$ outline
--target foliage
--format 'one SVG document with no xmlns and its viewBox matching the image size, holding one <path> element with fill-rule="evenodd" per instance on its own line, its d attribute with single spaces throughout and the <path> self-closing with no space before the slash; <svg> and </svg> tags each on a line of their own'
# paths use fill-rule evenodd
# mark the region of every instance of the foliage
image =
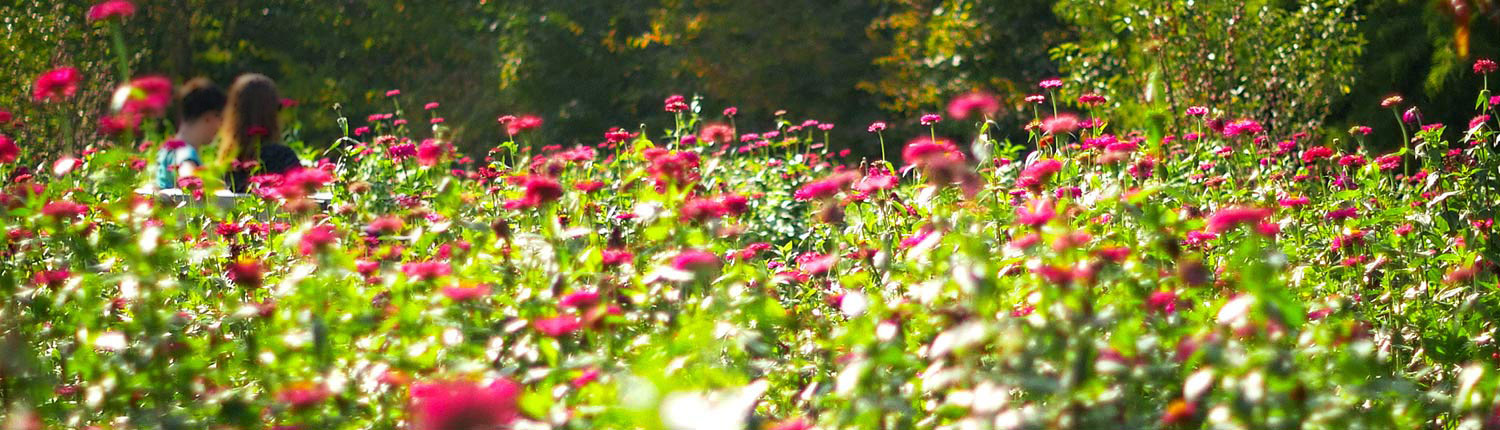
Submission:
<svg viewBox="0 0 1500 430">
<path fill-rule="evenodd" d="M 1149 110 L 1181 111 L 1190 106 L 1211 106 L 1230 112 L 1262 118 L 1273 132 L 1285 134 L 1316 129 L 1326 115 L 1330 104 L 1350 91 L 1354 67 L 1364 45 L 1357 29 L 1352 0 L 1297 2 L 1256 1 L 1242 2 L 1189 1 L 1145 2 L 1100 0 L 1065 0 L 1057 3 L 1058 14 L 1079 30 L 1077 42 L 1060 45 L 1052 52 L 1075 81 L 1099 83 L 1115 94 L 1138 94 L 1138 98 L 1119 101 L 1140 120 Z"/>
</svg>

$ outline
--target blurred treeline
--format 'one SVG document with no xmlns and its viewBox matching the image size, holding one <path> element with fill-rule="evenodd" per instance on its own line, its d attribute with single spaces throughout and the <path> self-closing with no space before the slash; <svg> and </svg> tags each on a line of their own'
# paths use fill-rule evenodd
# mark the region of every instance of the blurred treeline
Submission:
<svg viewBox="0 0 1500 430">
<path fill-rule="evenodd" d="M 1060 76 L 1070 79 L 1068 98 L 1090 89 L 1109 90 L 1119 119 L 1170 122 L 1185 105 L 1207 105 L 1227 116 L 1259 116 L 1281 134 L 1304 130 L 1327 135 L 1353 124 L 1389 125 L 1390 115 L 1376 106 L 1382 97 L 1398 91 L 1422 106 L 1430 121 L 1467 121 L 1479 80 L 1468 70 L 1473 58 L 1500 56 L 1500 0 L 1149 0 L 768 0 L 764 1 L 682 0 L 139 0 L 140 13 L 126 25 L 136 71 L 182 78 L 207 75 L 225 85 L 241 72 L 256 71 L 277 79 L 286 97 L 297 99 L 307 141 L 330 142 L 339 134 L 337 104 L 356 127 L 370 114 L 394 110 L 384 91 L 401 88 L 403 107 L 414 124 L 427 122 L 420 105 L 435 100 L 462 147 L 476 154 L 494 145 L 504 132 L 494 119 L 503 114 L 535 114 L 547 120 L 542 130 L 549 144 L 596 143 L 612 125 L 655 133 L 671 123 L 661 111 L 663 98 L 672 94 L 701 95 L 704 114 L 717 119 L 725 106 L 739 107 L 741 131 L 767 130 L 779 109 L 790 122 L 812 118 L 836 124 L 834 142 L 868 153 L 875 143 L 863 130 L 871 121 L 912 122 L 921 112 L 939 112 L 947 98 L 972 89 L 991 91 L 1005 99 L 999 129 L 1018 137 L 1031 114 L 1023 99 L 1041 79 Z M 43 118 L 29 100 L 31 80 L 55 64 L 82 68 L 94 89 L 65 110 L 86 119 L 103 108 L 110 76 L 107 30 L 83 22 L 90 0 L 0 0 L 0 43 L 8 60 L 0 67 L 0 107 L 26 118 Z M 940 132 L 964 138 L 970 126 L 948 122 Z"/>
</svg>

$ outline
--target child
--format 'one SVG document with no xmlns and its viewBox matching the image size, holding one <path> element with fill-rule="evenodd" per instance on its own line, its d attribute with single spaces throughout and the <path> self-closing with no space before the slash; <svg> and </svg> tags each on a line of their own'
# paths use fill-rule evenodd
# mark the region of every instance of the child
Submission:
<svg viewBox="0 0 1500 430">
<path fill-rule="evenodd" d="M 239 77 L 231 87 L 219 148 L 219 162 L 231 163 L 225 178 L 226 187 L 237 193 L 245 193 L 249 187 L 251 177 L 262 174 L 281 174 L 302 167 L 299 159 L 293 150 L 280 142 L 280 125 L 278 116 L 282 102 L 273 80 L 261 74 L 247 74 Z"/>
<path fill-rule="evenodd" d="M 196 78 L 183 85 L 180 90 L 178 104 L 179 108 L 178 131 L 174 138 L 165 143 L 159 153 L 157 164 L 157 186 L 162 189 L 178 188 L 177 181 L 180 177 L 193 176 L 195 171 L 203 165 L 198 153 L 198 148 L 210 144 L 220 129 L 223 117 L 222 113 L 227 101 L 227 95 L 210 80 L 203 78 Z"/>
</svg>

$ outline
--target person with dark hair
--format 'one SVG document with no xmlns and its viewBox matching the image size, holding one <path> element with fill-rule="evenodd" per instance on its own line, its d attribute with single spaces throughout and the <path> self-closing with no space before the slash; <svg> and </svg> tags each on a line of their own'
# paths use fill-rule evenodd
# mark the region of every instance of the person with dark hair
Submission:
<svg viewBox="0 0 1500 430">
<path fill-rule="evenodd" d="M 174 138 L 165 142 L 158 154 L 157 163 L 157 186 L 162 189 L 178 188 L 178 178 L 193 176 L 195 171 L 203 164 L 199 156 L 198 149 L 211 143 L 222 125 L 222 113 L 227 100 L 225 93 L 211 81 L 205 78 L 196 78 L 183 85 L 178 92 L 178 130 Z"/>
<path fill-rule="evenodd" d="M 282 174 L 302 167 L 300 160 L 294 151 L 280 142 L 280 127 L 278 115 L 281 107 L 281 98 L 273 80 L 261 74 L 246 74 L 239 77 L 231 87 L 222 130 L 218 157 L 221 162 L 231 163 L 224 179 L 227 187 L 238 194 L 248 191 L 251 176 L 264 174 Z"/>
</svg>

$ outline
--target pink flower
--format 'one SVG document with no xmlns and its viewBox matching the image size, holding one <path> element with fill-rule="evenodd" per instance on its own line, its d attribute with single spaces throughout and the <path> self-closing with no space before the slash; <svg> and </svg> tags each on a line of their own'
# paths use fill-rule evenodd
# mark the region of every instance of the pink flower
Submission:
<svg viewBox="0 0 1500 430">
<path fill-rule="evenodd" d="M 1045 89 L 1049 89 L 1061 87 L 1063 84 L 1062 80 L 1058 79 L 1047 79 L 1039 82 L 1039 87 Z"/>
<path fill-rule="evenodd" d="M 447 145 L 434 139 L 425 139 L 416 148 L 416 156 L 420 164 L 424 166 L 434 166 L 440 163 L 443 156 L 447 151 Z"/>
<path fill-rule="evenodd" d="M 736 107 L 731 106 L 724 109 L 722 115 L 728 117 L 732 117 L 736 116 L 738 111 Z"/>
<path fill-rule="evenodd" d="M 1373 129 L 1367 126 L 1356 126 L 1350 129 L 1350 134 L 1361 135 L 1368 135 L 1372 133 Z"/>
<path fill-rule="evenodd" d="M 529 115 L 525 115 L 518 117 L 507 115 L 499 118 L 499 122 L 506 125 L 507 134 L 514 135 L 540 127 L 544 121 L 539 117 Z"/>
<path fill-rule="evenodd" d="M 452 273 L 452 268 L 450 264 L 440 261 L 423 261 L 419 262 L 410 262 L 403 264 L 401 271 L 409 278 L 420 280 L 432 280 Z"/>
<path fill-rule="evenodd" d="M 634 258 L 634 254 L 624 250 L 616 249 L 607 249 L 602 252 L 602 264 L 609 266 L 617 266 L 632 262 Z"/>
<path fill-rule="evenodd" d="M 444 287 L 441 291 L 442 294 L 454 302 L 461 302 L 474 300 L 489 294 L 490 290 L 489 286 L 484 284 L 469 286 L 450 286 Z"/>
<path fill-rule="evenodd" d="M 52 102 L 61 101 L 72 97 L 76 94 L 81 75 L 76 68 L 64 67 L 51 70 L 42 74 L 37 78 L 33 90 L 33 100 L 40 102 Z"/>
<path fill-rule="evenodd" d="M 561 315 L 553 317 L 538 319 L 533 322 L 533 327 L 542 334 L 548 337 L 560 337 L 578 331 L 583 327 L 583 323 L 579 317 L 572 315 Z"/>
<path fill-rule="evenodd" d="M 922 137 L 909 142 L 903 150 L 902 158 L 909 165 L 916 166 L 923 165 L 932 159 L 944 157 L 954 154 L 960 154 L 959 150 L 951 141 L 944 139 L 933 140 L 927 137 Z"/>
<path fill-rule="evenodd" d="M 1149 297 L 1147 303 L 1148 307 L 1151 311 L 1169 315 L 1174 314 L 1180 302 L 1177 293 L 1172 291 L 1158 291 L 1152 293 Z"/>
<path fill-rule="evenodd" d="M 311 255 L 315 252 L 322 249 L 337 240 L 336 229 L 328 224 L 314 227 L 303 233 L 302 237 L 299 244 L 299 250 L 304 255 Z"/>
<path fill-rule="evenodd" d="M 1232 207 L 1219 210 L 1212 214 L 1208 221 L 1208 230 L 1215 233 L 1222 233 L 1230 230 L 1239 225 L 1253 225 L 1261 223 L 1273 213 L 1269 209 L 1238 207 Z"/>
<path fill-rule="evenodd" d="M 977 112 L 981 115 L 986 116 L 995 115 L 1000 109 L 1000 105 L 996 97 L 988 93 L 976 91 L 964 94 L 953 99 L 948 103 L 947 110 L 950 117 L 961 120 L 966 119 L 971 115 Z"/>
<path fill-rule="evenodd" d="M 135 5 L 127 0 L 107 0 L 96 4 L 89 9 L 87 13 L 87 21 L 94 22 L 115 18 L 124 19 L 129 18 L 135 14 L 136 10 Z"/>
<path fill-rule="evenodd" d="M 1473 65 L 1473 69 L 1476 74 L 1488 74 L 1493 73 L 1500 69 L 1496 62 L 1490 59 L 1477 59 Z"/>
<path fill-rule="evenodd" d="M 1248 119 L 1239 119 L 1225 125 L 1222 134 L 1228 137 L 1232 137 L 1242 135 L 1254 135 L 1259 134 L 1263 131 L 1263 127 L 1256 121 Z"/>
<path fill-rule="evenodd" d="M 1053 135 L 1070 133 L 1074 131 L 1078 128 L 1079 124 L 1077 116 L 1070 114 L 1060 114 L 1042 120 L 1041 124 L 1041 128 L 1045 133 Z"/>
<path fill-rule="evenodd" d="M 440 107 L 440 104 L 437 102 L 430 102 L 424 105 L 424 110 L 432 110 L 436 109 Z"/>
<path fill-rule="evenodd" d="M 772 423 L 765 430 L 811 430 L 815 427 L 806 420 L 800 417 L 794 417 Z"/>
<path fill-rule="evenodd" d="M 561 308 L 585 308 L 592 307 L 600 303 L 601 296 L 596 291 L 578 291 L 563 296 L 559 301 L 558 306 Z"/>
<path fill-rule="evenodd" d="M 1051 204 L 1047 202 L 1039 201 L 1034 200 L 1025 205 L 1017 207 L 1016 211 L 1017 215 L 1017 223 L 1035 228 L 1039 228 L 1044 225 L 1057 215 Z"/>
<path fill-rule="evenodd" d="M 1414 123 L 1418 122 L 1420 113 L 1417 107 L 1414 106 L 1409 108 L 1402 114 L 1402 118 L 1403 122 L 1410 123 Z"/>
<path fill-rule="evenodd" d="M 124 93 L 117 93 L 116 103 L 123 103 L 117 107 L 121 112 L 143 115 L 147 117 L 159 117 L 165 114 L 167 107 L 171 104 L 173 96 L 173 85 L 169 78 L 161 76 L 148 76 L 133 80 L 126 86 L 119 89 Z"/>
<path fill-rule="evenodd" d="M 1042 159 L 1034 162 L 1028 166 L 1019 174 L 1018 178 L 1023 179 L 1028 179 L 1037 183 L 1045 183 L 1050 177 L 1059 172 L 1063 167 L 1062 161 L 1051 159 Z"/>
<path fill-rule="evenodd" d="M 1029 103 L 1039 104 L 1043 103 L 1047 100 L 1045 95 L 1035 94 L 1026 96 L 1024 100 Z"/>
<path fill-rule="evenodd" d="M 686 111 L 689 107 L 684 96 L 680 95 L 672 95 L 665 99 L 664 106 L 665 111 L 676 113 Z"/>
<path fill-rule="evenodd" d="M 1404 98 L 1399 95 L 1392 95 L 1383 99 L 1379 105 L 1383 108 L 1392 108 L 1399 105 L 1404 102 Z"/>
<path fill-rule="evenodd" d="M 920 117 L 920 123 L 925 126 L 931 126 L 941 121 L 942 117 L 936 114 L 932 114 L 928 113 L 930 114 L 925 114 Z"/>
<path fill-rule="evenodd" d="M 385 94 L 386 97 L 395 97 L 401 95 L 401 90 L 397 89 L 391 89 L 393 90 L 388 90 Z"/>
<path fill-rule="evenodd" d="M 468 381 L 446 381 L 413 384 L 410 393 L 412 403 L 409 410 L 414 430 L 461 430 L 509 428 L 520 416 L 518 401 L 521 391 L 520 385 L 506 379 L 499 379 L 485 387 Z"/>
<path fill-rule="evenodd" d="M 42 214 L 49 217 L 57 219 L 69 219 L 81 217 L 87 213 L 88 207 L 85 205 L 68 201 L 53 201 L 44 205 L 42 209 Z"/>
<path fill-rule="evenodd" d="M 1208 108 L 1201 106 L 1193 106 L 1186 109 L 1186 114 L 1190 116 L 1196 116 L 1200 117 L 1208 114 Z"/>
<path fill-rule="evenodd" d="M 671 267 L 678 270 L 688 271 L 711 270 L 718 267 L 720 262 L 718 256 L 708 251 L 689 249 L 681 252 L 674 257 L 671 261 Z"/>
<path fill-rule="evenodd" d="M 1102 95 L 1094 93 L 1087 93 L 1081 96 L 1080 96 L 1078 100 L 1080 104 L 1087 106 L 1094 107 L 1102 105 L 1107 102 L 1107 98 Z"/>
</svg>

